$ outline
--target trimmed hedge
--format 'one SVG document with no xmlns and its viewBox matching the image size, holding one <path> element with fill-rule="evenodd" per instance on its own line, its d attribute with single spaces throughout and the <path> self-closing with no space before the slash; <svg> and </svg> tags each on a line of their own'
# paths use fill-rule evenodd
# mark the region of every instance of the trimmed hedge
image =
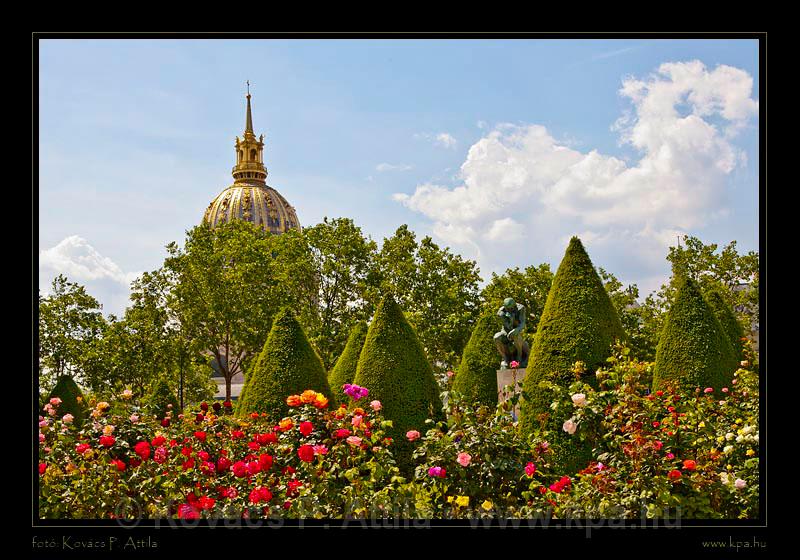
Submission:
<svg viewBox="0 0 800 560">
<path fill-rule="evenodd" d="M 580 379 L 595 386 L 594 372 L 609 357 L 614 339 L 624 339 L 624 333 L 619 317 L 593 265 L 580 240 L 576 237 L 572 237 L 554 278 L 535 336 L 523 386 L 524 397 L 520 409 L 520 429 L 530 435 L 542 426 L 553 431 L 552 442 L 557 464 L 567 472 L 583 469 L 591 458 L 591 442 L 578 443 L 578 437 L 567 435 L 562 429 L 563 422 L 571 417 L 572 409 L 555 412 L 549 407 L 556 397 L 552 391 L 539 387 L 539 383 L 547 381 L 563 387 L 568 387 L 577 380 L 572 370 L 576 361 L 584 362 L 587 370 Z"/>
<path fill-rule="evenodd" d="M 175 390 L 171 387 L 166 379 L 162 377 L 157 379 L 151 388 L 146 398 L 146 404 L 148 409 L 159 418 L 164 418 L 168 409 L 168 405 L 172 405 L 173 416 L 180 413 L 179 404 Z"/>
<path fill-rule="evenodd" d="M 72 414 L 74 418 L 73 423 L 76 427 L 80 427 L 84 422 L 86 415 L 86 402 L 80 389 L 73 379 L 67 375 L 61 375 L 57 380 L 55 385 L 46 399 L 45 404 L 52 398 L 56 397 L 60 398 L 62 402 L 57 408 L 57 417 L 62 417 L 66 414 Z"/>
<path fill-rule="evenodd" d="M 280 312 L 274 321 L 264 346 L 248 376 L 237 406 L 237 414 L 242 415 L 254 412 L 266 413 L 276 421 L 287 415 L 289 408 L 285 401 L 287 397 L 311 389 L 324 394 L 330 401 L 332 407 L 336 401 L 328 384 L 326 372 L 319 356 L 308 340 L 301 326 L 289 308 Z"/>
<path fill-rule="evenodd" d="M 453 389 L 472 400 L 491 407 L 496 407 L 498 403 L 497 378 L 496 372 L 499 367 L 501 357 L 496 348 L 493 337 L 496 332 L 501 329 L 496 315 L 487 313 L 481 316 L 476 323 L 471 336 L 466 346 L 453 383 Z"/>
<path fill-rule="evenodd" d="M 743 357 L 744 346 L 742 340 L 745 336 L 744 330 L 741 324 L 734 314 L 733 310 L 724 297 L 718 289 L 713 289 L 708 292 L 706 299 L 713 311 L 715 315 L 720 322 L 733 347 L 735 356 L 737 361 L 741 361 Z"/>
<path fill-rule="evenodd" d="M 343 393 L 342 386 L 345 384 L 352 384 L 355 376 L 359 358 L 367 333 L 367 324 L 364 322 L 359 322 L 353 327 L 347 341 L 345 348 L 328 375 L 328 382 L 333 392 L 336 396 L 339 402 L 344 402 L 349 398 Z"/>
<path fill-rule="evenodd" d="M 387 295 L 379 305 L 367 333 L 364 345 L 359 358 L 354 384 L 365 387 L 369 390 L 369 400 L 376 399 L 382 403 L 384 417 L 393 422 L 393 427 L 386 432 L 395 440 L 391 450 L 405 473 L 410 469 L 412 448 L 405 435 L 408 430 L 417 430 L 424 434 L 426 429 L 425 420 L 429 418 L 436 420 L 443 420 L 442 405 L 434 374 L 416 334 L 392 295 Z"/>
<path fill-rule="evenodd" d="M 656 389 L 671 384 L 688 389 L 711 387 L 719 389 L 730 384 L 738 364 L 735 351 L 722 325 L 703 296 L 697 283 L 690 279 L 680 277 L 675 299 L 666 317 L 657 348 L 652 388 Z"/>
</svg>

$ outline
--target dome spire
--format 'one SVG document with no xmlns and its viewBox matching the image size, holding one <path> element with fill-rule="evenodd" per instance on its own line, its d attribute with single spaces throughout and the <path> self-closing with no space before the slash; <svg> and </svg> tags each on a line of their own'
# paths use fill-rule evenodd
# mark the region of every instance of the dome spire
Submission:
<svg viewBox="0 0 800 560">
<path fill-rule="evenodd" d="M 250 102 L 251 97 L 249 89 L 250 84 L 248 79 L 246 82 L 247 86 L 247 96 L 246 94 L 247 102 L 246 125 L 245 133 L 249 133 L 254 134 L 253 130 L 251 108 L 251 100 Z"/>
<path fill-rule="evenodd" d="M 242 140 L 238 136 L 235 143 L 236 161 L 232 173 L 236 183 L 259 184 L 263 185 L 267 176 L 267 171 L 263 162 L 263 156 L 264 136 L 256 137 L 253 130 L 251 103 L 251 97 L 249 89 L 249 80 L 247 80 L 246 128 Z"/>
</svg>

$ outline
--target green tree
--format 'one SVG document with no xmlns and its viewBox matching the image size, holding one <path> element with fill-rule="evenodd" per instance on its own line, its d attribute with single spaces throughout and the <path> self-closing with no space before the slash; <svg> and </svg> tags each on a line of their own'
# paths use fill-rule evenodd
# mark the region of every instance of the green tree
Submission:
<svg viewBox="0 0 800 560">
<path fill-rule="evenodd" d="M 245 389 L 242 393 L 237 411 L 240 415 L 253 412 L 266 412 L 276 421 L 288 413 L 287 397 L 310 389 L 322 393 L 332 401 L 336 402 L 327 380 L 327 376 L 319 356 L 309 342 L 301 326 L 290 309 L 286 308 L 276 317 L 263 348 L 247 377 Z"/>
<path fill-rule="evenodd" d="M 674 300 L 677 290 L 677 278 L 684 276 L 697 282 L 702 292 L 707 295 L 711 289 L 719 289 L 722 297 L 734 310 L 740 323 L 745 327 L 746 334 L 757 327 L 759 320 L 759 253 L 752 251 L 743 254 L 738 251 L 736 241 L 732 241 L 720 249 L 718 244 L 706 244 L 694 236 L 683 236 L 677 245 L 670 248 L 667 259 L 672 265 L 672 279 L 657 291 L 650 294 L 636 311 L 640 318 L 642 339 L 646 339 L 646 345 L 640 342 L 637 350 L 645 347 L 651 350 L 651 354 L 639 352 L 641 359 L 653 360 L 667 312 Z"/>
<path fill-rule="evenodd" d="M 145 403 L 148 410 L 157 417 L 162 418 L 165 416 L 168 410 L 172 410 L 175 416 L 181 412 L 175 389 L 165 377 L 159 377 L 150 388 L 145 398 Z"/>
<path fill-rule="evenodd" d="M 507 269 L 504 274 L 500 275 L 493 273 L 490 281 L 482 291 L 481 298 L 484 303 L 483 307 L 488 311 L 497 312 L 505 298 L 512 297 L 516 302 L 524 305 L 528 313 L 526 320 L 525 334 L 530 343 L 534 334 L 553 280 L 553 275 L 549 264 L 545 263 L 538 266 L 528 266 L 522 272 L 518 267 Z M 499 321 L 495 318 L 494 320 L 498 327 L 495 331 L 499 330 Z"/>
<path fill-rule="evenodd" d="M 393 426 L 388 432 L 394 439 L 394 452 L 399 464 L 410 465 L 411 448 L 405 436 L 408 430 L 424 430 L 426 418 L 442 419 L 442 405 L 433 371 L 417 336 L 394 297 L 388 294 L 379 305 L 368 331 L 359 359 L 354 383 L 370 390 L 370 398 L 380 400 L 385 418 L 393 422 Z"/>
<path fill-rule="evenodd" d="M 625 285 L 613 274 L 598 266 L 597 271 L 621 322 L 624 331 L 627 337 L 627 346 L 633 351 L 633 355 L 642 359 L 651 361 L 654 359 L 657 340 L 652 340 L 645 328 L 639 301 L 639 291 L 636 284 Z"/>
<path fill-rule="evenodd" d="M 475 262 L 453 254 L 448 248 L 442 249 L 427 236 L 418 243 L 415 234 L 405 224 L 397 229 L 393 236 L 384 240 L 383 245 L 376 258 L 370 301 L 374 304 L 379 300 L 380 294 L 390 292 L 397 298 L 397 302 L 405 312 L 432 364 L 440 371 L 455 367 L 468 339 L 480 307 L 479 274 Z"/>
<path fill-rule="evenodd" d="M 67 414 L 72 414 L 74 418 L 73 422 L 76 427 L 80 428 L 85 420 L 87 407 L 82 392 L 71 376 L 63 375 L 58 378 L 56 383 L 47 398 L 47 403 L 52 398 L 60 398 L 62 402 L 57 406 L 57 413 L 58 417 L 62 417 Z"/>
<path fill-rule="evenodd" d="M 481 316 L 478 320 L 463 354 L 453 385 L 453 389 L 473 401 L 493 407 L 498 405 L 497 374 L 500 358 L 494 343 L 494 334 L 497 330 L 497 317 L 492 313 L 488 313 Z"/>
<path fill-rule="evenodd" d="M 338 401 L 343 402 L 348 398 L 344 393 L 341 387 L 345 384 L 352 384 L 355 377 L 357 367 L 360 354 L 363 347 L 367 332 L 367 324 L 364 322 L 359 322 L 352 330 L 346 344 L 344 350 L 333 368 L 329 373 L 328 378 L 329 384 Z"/>
<path fill-rule="evenodd" d="M 541 317 L 529 360 L 523 387 L 524 398 L 520 410 L 520 426 L 523 432 L 531 434 L 542 428 L 551 431 L 564 468 L 583 467 L 582 462 L 588 458 L 586 446 L 580 446 L 575 439 L 567 439 L 561 429 L 563 422 L 569 418 L 559 411 L 553 411 L 550 405 L 556 398 L 556 394 L 545 386 L 540 386 L 544 381 L 567 389 L 576 379 L 572 369 L 577 361 L 584 362 L 586 370 L 581 380 L 594 384 L 594 371 L 604 364 L 616 339 L 624 339 L 624 332 L 617 313 L 601 280 L 582 244 L 577 237 L 573 237 L 558 268 Z"/>
<path fill-rule="evenodd" d="M 722 290 L 718 288 L 711 288 L 706 294 L 706 299 L 723 328 L 731 343 L 737 361 L 741 361 L 743 358 L 744 345 L 742 340 L 745 336 L 744 330 L 725 297 Z"/>
<path fill-rule="evenodd" d="M 214 357 L 226 381 L 226 400 L 231 398 L 231 379 L 239 371 L 246 370 L 250 362 L 262 347 L 276 310 L 287 302 L 286 293 L 280 283 L 279 273 L 286 269 L 277 263 L 282 248 L 276 240 L 284 236 L 273 236 L 245 221 L 235 221 L 212 229 L 204 223 L 187 232 L 186 244 L 181 250 L 174 242 L 167 246 L 169 255 L 164 264 L 165 272 L 171 276 L 172 288 L 168 295 L 168 304 L 185 333 L 185 337 Z"/>
<path fill-rule="evenodd" d="M 376 243 L 364 235 L 351 219 L 339 218 L 329 220 L 327 216 L 322 223 L 302 230 L 310 250 L 310 261 L 313 265 L 313 276 L 318 282 L 318 292 L 314 297 L 314 317 L 308 329 L 310 339 L 319 352 L 327 369 L 345 347 L 348 334 L 357 322 L 367 319 L 369 308 L 366 297 L 370 275 L 377 250 Z"/>
<path fill-rule="evenodd" d="M 663 388 L 666 384 L 674 383 L 689 389 L 711 387 L 718 389 L 730 385 L 737 363 L 734 349 L 722 325 L 705 299 L 697 282 L 689 278 L 679 277 L 677 284 L 677 294 L 667 315 L 657 351 L 653 376 L 653 388 Z"/>
<path fill-rule="evenodd" d="M 84 371 L 92 341 L 101 335 L 105 325 L 105 320 L 102 315 L 101 306 L 96 299 L 88 294 L 83 286 L 69 282 L 65 276 L 60 275 L 52 281 L 52 293 L 47 296 L 39 295 L 39 315 L 38 319 L 39 337 L 39 382 L 41 391 L 46 391 L 62 376 L 66 375 L 81 378 Z"/>
</svg>

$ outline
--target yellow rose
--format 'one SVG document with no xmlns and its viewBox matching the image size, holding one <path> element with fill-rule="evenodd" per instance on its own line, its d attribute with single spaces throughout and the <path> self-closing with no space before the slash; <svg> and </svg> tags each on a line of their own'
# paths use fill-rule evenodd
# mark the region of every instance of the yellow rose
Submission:
<svg viewBox="0 0 800 560">
<path fill-rule="evenodd" d="M 460 496 L 455 500 L 457 505 L 461 507 L 465 507 L 469 505 L 469 497 L 467 496 Z"/>
<path fill-rule="evenodd" d="M 447 502 L 450 503 L 452 503 L 454 499 L 454 496 L 448 496 L 447 498 Z"/>
<path fill-rule="evenodd" d="M 701 421 L 698 425 L 699 428 L 705 428 L 706 426 L 704 421 Z"/>
<path fill-rule="evenodd" d="M 481 505 L 482 508 L 486 511 L 488 511 L 492 509 L 493 505 L 491 501 L 487 500 L 485 500 Z"/>
<path fill-rule="evenodd" d="M 316 400 L 317 394 L 314 390 L 305 390 L 301 395 L 301 401 L 306 404 L 312 403 Z"/>
<path fill-rule="evenodd" d="M 755 455 L 755 451 L 753 449 L 749 449 L 746 451 L 746 455 L 750 457 L 754 456 Z"/>
</svg>

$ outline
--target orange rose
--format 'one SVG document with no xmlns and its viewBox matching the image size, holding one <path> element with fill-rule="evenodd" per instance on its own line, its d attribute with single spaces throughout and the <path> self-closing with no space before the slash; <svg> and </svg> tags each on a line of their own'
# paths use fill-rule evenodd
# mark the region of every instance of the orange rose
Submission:
<svg viewBox="0 0 800 560">
<path fill-rule="evenodd" d="M 295 407 L 300 405 L 301 403 L 302 405 L 302 400 L 300 395 L 290 395 L 286 400 L 287 405 L 291 407 Z"/>
<path fill-rule="evenodd" d="M 316 408 L 321 409 L 325 408 L 328 406 L 329 402 L 328 398 L 321 394 L 317 394 L 313 404 Z"/>
<path fill-rule="evenodd" d="M 305 390 L 301 395 L 301 399 L 304 404 L 310 404 L 315 401 L 317 397 L 317 393 L 312 390 Z"/>
<path fill-rule="evenodd" d="M 293 422 L 291 418 L 284 418 L 279 422 L 279 426 L 282 430 L 286 431 L 290 430 L 293 426 Z"/>
</svg>

